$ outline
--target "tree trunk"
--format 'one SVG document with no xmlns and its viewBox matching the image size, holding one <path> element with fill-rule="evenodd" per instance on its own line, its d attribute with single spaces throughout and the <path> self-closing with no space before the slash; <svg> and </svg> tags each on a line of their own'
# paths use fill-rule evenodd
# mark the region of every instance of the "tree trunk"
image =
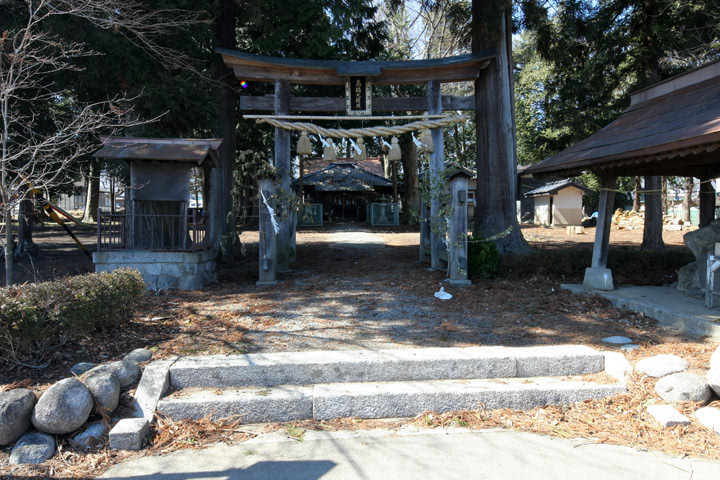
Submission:
<svg viewBox="0 0 720 480">
<path fill-rule="evenodd" d="M 691 225 L 691 200 L 693 185 L 693 178 L 688 176 L 685 180 L 685 186 L 683 198 L 682 209 L 682 219 L 685 225 Z"/>
<path fill-rule="evenodd" d="M 515 140 L 512 98 L 512 66 L 510 2 L 503 0 L 472 0 L 472 51 L 491 50 L 497 52 L 497 57 L 482 71 L 475 83 L 475 104 L 477 151 L 476 158 L 477 180 L 477 204 L 474 217 L 474 235 L 481 238 L 503 235 L 497 242 L 498 251 L 503 254 L 527 252 L 529 248 L 521 233 L 516 214 L 516 191 L 517 185 Z"/>
<path fill-rule="evenodd" d="M 403 223 L 410 224 L 419 211 L 418 182 L 417 148 L 413 142 L 409 142 L 408 146 L 402 152 L 401 160 L 403 167 L 405 192 L 403 206 Z M 396 179 L 397 165 L 393 163 L 393 174 Z M 396 188 L 397 182 L 393 181 Z M 396 189 L 394 194 L 396 195 Z"/>
<path fill-rule="evenodd" d="M 39 248 L 37 246 L 33 241 L 32 235 L 34 223 L 34 205 L 32 199 L 27 198 L 20 201 L 18 221 L 18 244 L 14 255 L 19 258 L 29 254 L 35 254 Z"/>
<path fill-rule="evenodd" d="M 708 226 L 715 218 L 715 199 L 716 193 L 710 178 L 701 178 L 700 181 L 699 204 L 699 226 L 700 228 Z"/>
<path fill-rule="evenodd" d="M 662 236 L 663 226 L 661 184 L 661 178 L 658 176 L 645 176 L 645 213 L 643 237 L 641 248 L 645 250 L 664 250 L 664 245 Z"/>
<path fill-rule="evenodd" d="M 237 94 L 235 88 L 235 79 L 233 71 L 225 66 L 220 55 L 216 55 L 214 80 L 222 85 L 218 92 L 218 114 L 215 134 L 223 140 L 218 152 L 219 166 L 211 170 L 210 197 L 205 199 L 205 206 L 209 216 L 209 240 L 212 247 L 219 248 L 223 236 L 229 236 L 231 250 L 235 250 L 240 246 L 234 219 L 228 218 L 232 208 L 232 192 L 236 129 L 236 112 Z M 222 0 L 214 23 L 216 47 L 236 49 L 236 8 L 233 0 Z M 232 261 L 232 252 L 226 250 L 224 260 Z"/>
<path fill-rule="evenodd" d="M 14 270 L 14 250 L 12 228 L 12 213 L 11 209 L 6 209 L 4 213 L 5 229 L 5 285 L 9 286 L 13 284 Z"/>
<path fill-rule="evenodd" d="M 99 159 L 92 162 L 89 175 L 87 182 L 86 199 L 83 217 L 83 222 L 97 221 L 97 213 L 99 205 L 100 172 Z"/>
<path fill-rule="evenodd" d="M 641 187 L 642 189 L 641 182 L 641 176 L 634 176 L 634 194 L 632 211 L 636 213 L 640 213 L 640 209 Z"/>
</svg>

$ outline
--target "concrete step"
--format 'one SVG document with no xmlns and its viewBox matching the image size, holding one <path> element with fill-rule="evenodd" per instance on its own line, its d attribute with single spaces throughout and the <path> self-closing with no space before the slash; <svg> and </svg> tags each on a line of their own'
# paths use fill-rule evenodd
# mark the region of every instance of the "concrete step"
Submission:
<svg viewBox="0 0 720 480">
<path fill-rule="evenodd" d="M 604 370 L 604 357 L 602 353 L 585 346 L 572 345 L 567 346 L 434 348 L 340 351 L 283 352 L 224 356 L 184 357 L 170 367 L 170 385 L 176 389 L 199 387 L 208 388 L 316 384 L 350 382 L 377 382 L 445 379 L 488 378 L 580 375 Z"/>
<path fill-rule="evenodd" d="M 590 399 L 597 399 L 624 392 L 625 388 L 618 384 L 596 384 L 592 382 L 542 377 L 529 379 L 514 378 L 494 379 L 409 381 L 317 384 L 313 386 L 284 385 L 266 388 L 260 387 L 218 390 L 179 391 L 161 400 L 157 407 L 157 411 L 174 419 L 198 419 L 210 414 L 215 419 L 239 414 L 244 423 L 281 422 L 315 418 L 319 420 L 348 417 L 377 418 L 412 417 L 428 410 L 439 412 L 477 408 L 481 405 L 488 409 L 507 408 L 522 410 L 553 404 L 569 404 Z"/>
</svg>

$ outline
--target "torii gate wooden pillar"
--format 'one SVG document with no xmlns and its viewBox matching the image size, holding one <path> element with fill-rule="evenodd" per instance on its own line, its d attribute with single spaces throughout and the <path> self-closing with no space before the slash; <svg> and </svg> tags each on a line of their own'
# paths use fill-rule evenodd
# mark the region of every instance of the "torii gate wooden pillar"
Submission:
<svg viewBox="0 0 720 480">
<path fill-rule="evenodd" d="M 240 96 L 240 110 L 273 112 L 277 115 L 289 116 L 294 112 L 345 112 L 349 115 L 371 115 L 372 111 L 426 111 L 430 114 L 439 114 L 444 111 L 475 110 L 474 97 L 443 96 L 440 91 L 441 82 L 473 81 L 497 54 L 490 51 L 440 59 L 401 61 L 345 61 L 290 59 L 254 55 L 239 51 L 219 48 L 217 52 L 221 54 L 225 63 L 240 81 L 275 82 L 275 94 L 258 97 Z M 275 282 L 275 271 L 286 269 L 295 259 L 295 212 L 282 212 L 278 220 L 279 226 L 274 248 L 261 242 L 260 276 L 263 284 Z M 351 94 L 344 97 L 293 97 L 290 93 L 290 84 L 333 85 L 345 85 L 348 92 L 353 79 L 362 78 L 362 85 L 369 85 L 363 107 L 353 111 Z M 291 195 L 290 133 L 276 127 L 274 161 L 279 177 L 280 196 Z M 372 97 L 371 85 L 385 85 L 389 84 L 427 84 L 427 97 Z M 434 148 L 430 164 L 430 177 L 437 182 L 443 175 L 445 160 L 442 128 L 432 129 Z M 442 268 L 441 253 L 445 243 L 439 235 L 431 231 L 431 267 Z M 431 200 L 431 218 L 436 218 L 440 210 L 440 197 Z M 266 231 L 270 222 L 265 222 Z"/>
</svg>

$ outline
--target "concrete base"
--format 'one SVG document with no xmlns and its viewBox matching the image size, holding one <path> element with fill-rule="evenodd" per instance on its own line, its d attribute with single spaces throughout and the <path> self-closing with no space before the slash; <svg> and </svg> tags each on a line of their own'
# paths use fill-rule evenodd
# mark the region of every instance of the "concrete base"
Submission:
<svg viewBox="0 0 720 480">
<path fill-rule="evenodd" d="M 611 269 L 600 267 L 594 268 L 586 268 L 583 284 L 584 287 L 607 291 L 614 290 L 614 283 Z"/>
<path fill-rule="evenodd" d="M 715 340 L 720 340 L 720 308 L 706 309 L 703 300 L 688 296 L 671 287 L 655 286 L 621 286 L 616 290 L 609 292 L 596 290 L 588 292 L 583 285 L 573 284 L 564 284 L 560 287 L 575 293 L 593 293 L 601 295 L 609 300 L 617 307 L 624 308 L 643 313 L 649 317 L 656 319 L 660 325 L 668 327 L 684 335 L 695 338 L 709 337 Z"/>
<path fill-rule="evenodd" d="M 260 287 L 273 286 L 278 284 L 281 283 L 280 281 L 276 280 L 274 281 L 258 281 L 256 282 L 256 286 Z"/>
<path fill-rule="evenodd" d="M 94 252 L 93 257 L 96 272 L 112 271 L 121 268 L 129 268 L 139 270 L 149 290 L 164 290 L 175 288 L 182 290 L 197 290 L 217 281 L 215 259 L 218 251 L 212 249 L 195 252 L 152 251 L 142 250 L 122 250 Z"/>
<path fill-rule="evenodd" d="M 472 285 L 472 282 L 468 279 L 453 279 L 447 278 L 442 281 L 445 283 L 456 286 L 467 286 Z"/>
</svg>

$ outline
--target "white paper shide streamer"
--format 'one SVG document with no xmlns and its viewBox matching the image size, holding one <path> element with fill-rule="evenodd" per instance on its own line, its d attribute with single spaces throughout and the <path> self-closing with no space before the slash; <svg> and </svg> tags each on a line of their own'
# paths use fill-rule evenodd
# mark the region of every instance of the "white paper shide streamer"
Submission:
<svg viewBox="0 0 720 480">
<path fill-rule="evenodd" d="M 264 194 L 261 189 L 260 193 L 264 204 L 268 210 L 275 235 L 279 233 L 279 225 L 276 218 L 274 209 L 270 206 Z"/>
</svg>

